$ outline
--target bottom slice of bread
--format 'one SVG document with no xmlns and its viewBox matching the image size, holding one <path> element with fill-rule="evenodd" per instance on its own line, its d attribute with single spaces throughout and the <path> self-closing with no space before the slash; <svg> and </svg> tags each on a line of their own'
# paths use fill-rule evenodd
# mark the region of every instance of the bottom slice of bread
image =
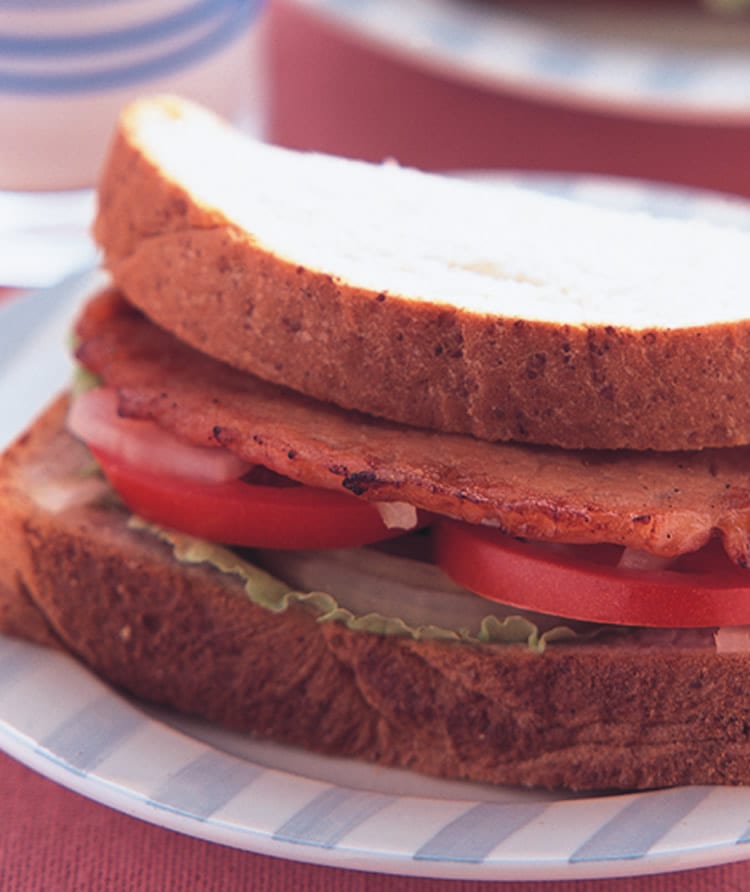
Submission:
<svg viewBox="0 0 750 892">
<path fill-rule="evenodd" d="M 638 789 L 680 784 L 750 783 L 750 654 L 719 654 L 706 645 L 643 647 L 636 636 L 585 643 L 550 645 L 542 655 L 517 645 L 476 645 L 414 640 L 352 631 L 334 622 L 321 623 L 300 604 L 276 614 L 250 601 L 240 581 L 207 565 L 184 565 L 173 558 L 171 549 L 149 533 L 129 528 L 127 513 L 115 504 L 91 469 L 89 453 L 64 431 L 66 399 L 61 397 L 4 455 L 0 467 L 0 628 L 6 633 L 65 648 L 112 684 L 136 696 L 246 732 L 325 753 L 354 757 L 449 778 L 583 790 Z"/>
</svg>

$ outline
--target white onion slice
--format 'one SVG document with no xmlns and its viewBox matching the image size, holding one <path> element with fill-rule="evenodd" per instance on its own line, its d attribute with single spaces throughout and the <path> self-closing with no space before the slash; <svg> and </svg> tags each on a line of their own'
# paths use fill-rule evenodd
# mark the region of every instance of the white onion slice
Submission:
<svg viewBox="0 0 750 892">
<path fill-rule="evenodd" d="M 68 415 L 67 426 L 71 433 L 89 445 L 144 471 L 208 483 L 220 483 L 239 478 L 252 467 L 222 447 L 195 446 L 181 441 L 151 421 L 119 417 L 117 410 L 117 397 L 114 390 L 100 387 L 84 392 L 75 399 Z"/>
<path fill-rule="evenodd" d="M 719 628 L 715 634 L 714 639 L 717 652 L 722 653 L 737 653 L 750 651 L 750 626 L 740 626 L 736 627 L 725 627 Z"/>
<path fill-rule="evenodd" d="M 377 509 L 386 528 L 391 529 L 411 530 L 417 526 L 417 510 L 415 506 L 405 502 L 375 502 L 374 504 Z"/>
<path fill-rule="evenodd" d="M 509 617 L 520 617 L 534 624 L 541 634 L 555 628 L 564 627 L 584 633 L 594 628 L 593 624 L 516 608 L 488 600 L 456 585 L 436 565 L 367 548 L 324 551 L 286 552 L 266 550 L 254 552 L 253 561 L 297 590 L 325 592 L 333 596 L 339 605 L 360 617 L 370 614 L 399 618 L 413 628 L 433 626 L 477 635 L 483 618 L 494 615 L 500 622 Z M 669 649 L 692 648 L 728 650 L 728 636 L 736 632 L 731 649 L 741 650 L 742 637 L 750 650 L 750 628 L 720 630 L 725 640 L 714 640 L 714 629 L 676 629 L 611 627 L 613 634 L 603 639 L 602 647 L 637 646 L 641 648 Z"/>
<path fill-rule="evenodd" d="M 93 476 L 87 478 L 71 477 L 56 479 L 45 479 L 38 481 L 32 481 L 29 486 L 29 494 L 39 507 L 53 514 L 57 514 L 94 503 L 111 492 L 107 483 L 100 477 Z"/>
<path fill-rule="evenodd" d="M 632 548 L 625 548 L 617 565 L 618 569 L 649 571 L 665 569 L 673 563 L 676 558 L 656 555 L 640 550 Z"/>
<path fill-rule="evenodd" d="M 266 550 L 255 552 L 254 562 L 299 591 L 319 591 L 332 595 L 339 604 L 358 616 L 373 614 L 401 619 L 412 627 L 431 626 L 477 634 L 483 619 L 492 615 L 501 620 L 508 616 L 526 617 L 542 631 L 561 625 L 576 626 L 585 625 L 492 602 L 456 585 L 436 565 L 367 548 L 321 551 L 278 551 Z"/>
</svg>

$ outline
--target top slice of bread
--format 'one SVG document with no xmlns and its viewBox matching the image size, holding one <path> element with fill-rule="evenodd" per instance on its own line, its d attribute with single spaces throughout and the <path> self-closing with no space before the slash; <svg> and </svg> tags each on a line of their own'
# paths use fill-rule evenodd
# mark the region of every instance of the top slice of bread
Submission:
<svg viewBox="0 0 750 892">
<path fill-rule="evenodd" d="M 205 352 L 259 376 L 345 407 L 424 427 L 470 433 L 484 439 L 508 439 L 577 448 L 689 449 L 750 443 L 750 401 L 745 370 L 750 353 L 750 331 L 745 295 L 750 278 L 750 234 L 693 222 L 663 220 L 593 208 L 511 187 L 479 185 L 398 168 L 284 150 L 248 140 L 204 110 L 177 99 L 143 100 L 125 109 L 100 185 L 96 235 L 117 285 L 155 321 Z"/>
</svg>

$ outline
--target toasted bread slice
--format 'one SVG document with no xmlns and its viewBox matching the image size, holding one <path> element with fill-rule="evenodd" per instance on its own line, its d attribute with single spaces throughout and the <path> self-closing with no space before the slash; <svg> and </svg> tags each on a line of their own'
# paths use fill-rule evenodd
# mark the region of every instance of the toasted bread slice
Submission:
<svg viewBox="0 0 750 892">
<path fill-rule="evenodd" d="M 177 99 L 139 101 L 125 111 L 100 184 L 96 235 L 117 285 L 156 322 L 205 352 L 259 376 L 328 402 L 401 422 L 493 440 L 512 440 L 576 448 L 692 449 L 750 443 L 750 402 L 746 371 L 750 357 L 750 331 L 745 294 L 750 275 L 750 235 L 702 225 L 599 210 L 513 188 L 497 189 L 402 169 L 288 151 L 245 140 L 207 112 Z"/>
<path fill-rule="evenodd" d="M 703 644 L 643 648 L 636 636 L 585 644 L 556 644 L 540 655 L 518 645 L 475 645 L 405 639 L 353 631 L 335 622 L 321 623 L 300 604 L 275 613 L 253 602 L 238 577 L 221 573 L 208 564 L 181 564 L 157 537 L 129 527 L 127 512 L 113 503 L 100 479 L 91 475 L 89 454 L 63 430 L 66 402 L 61 398 L 6 452 L 0 465 L 0 588 L 16 606 L 0 613 L 3 631 L 63 646 L 112 683 L 136 695 L 238 729 L 326 753 L 356 757 L 445 777 L 579 789 L 644 788 L 687 783 L 750 783 L 750 654 L 719 654 Z"/>
</svg>

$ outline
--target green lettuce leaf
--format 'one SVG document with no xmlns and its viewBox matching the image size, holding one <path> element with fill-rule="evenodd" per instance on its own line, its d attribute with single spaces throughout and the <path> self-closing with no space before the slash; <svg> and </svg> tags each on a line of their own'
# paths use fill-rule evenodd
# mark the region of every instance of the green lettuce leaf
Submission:
<svg viewBox="0 0 750 892">
<path fill-rule="evenodd" d="M 304 592 L 296 591 L 279 579 L 257 566 L 232 549 L 149 523 L 135 516 L 130 516 L 129 527 L 152 534 L 171 547 L 176 560 L 189 564 L 208 564 L 220 572 L 238 577 L 242 582 L 248 598 L 255 604 L 273 612 L 282 612 L 295 603 L 309 609 L 320 623 L 337 622 L 354 631 L 362 631 L 374 634 L 410 637 L 415 640 L 441 640 L 457 642 L 495 644 L 523 644 L 533 651 L 542 652 L 548 644 L 560 641 L 587 640 L 598 632 L 596 628 L 586 632 L 577 631 L 565 625 L 556 626 L 542 633 L 535 624 L 524 616 L 488 614 L 482 621 L 477 635 L 466 630 L 445 628 L 434 625 L 410 625 L 400 618 L 373 613 L 357 615 L 338 603 L 332 595 L 321 591 Z"/>
</svg>

